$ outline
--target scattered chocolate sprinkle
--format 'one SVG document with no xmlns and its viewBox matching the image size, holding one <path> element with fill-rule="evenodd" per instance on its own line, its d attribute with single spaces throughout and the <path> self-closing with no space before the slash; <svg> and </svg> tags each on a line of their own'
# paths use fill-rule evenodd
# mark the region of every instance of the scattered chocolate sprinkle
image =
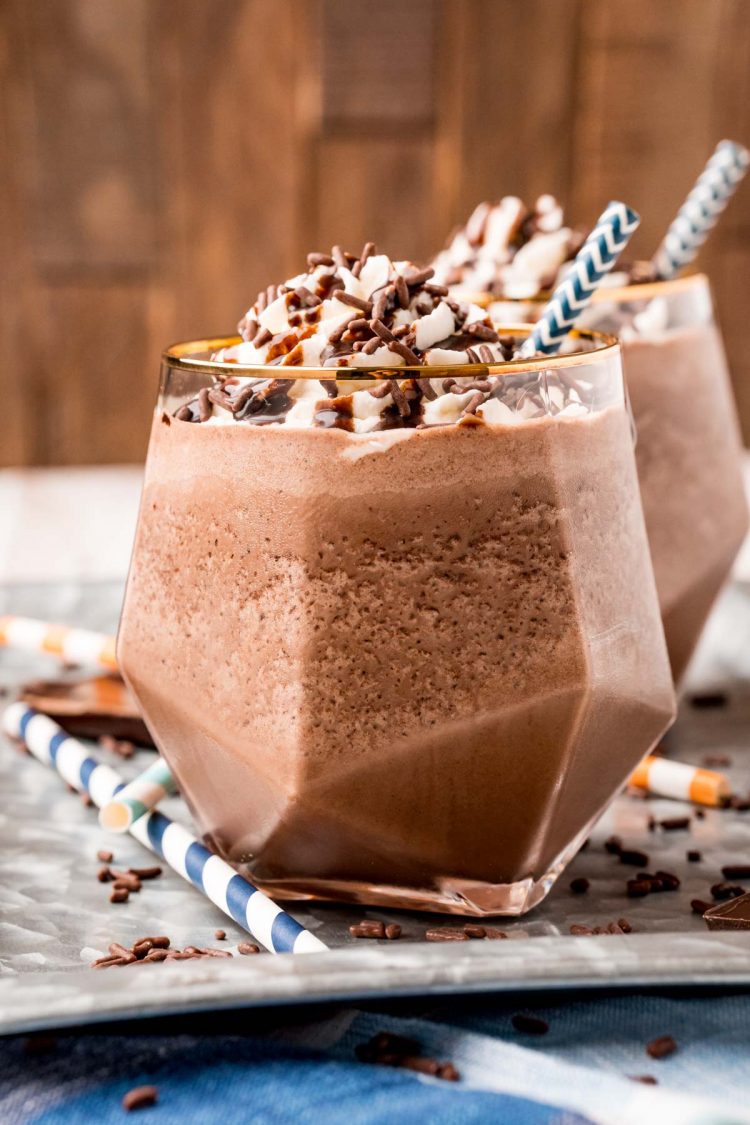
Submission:
<svg viewBox="0 0 750 1125">
<path fill-rule="evenodd" d="M 162 875 L 162 867 L 155 865 L 150 867 L 140 868 L 129 868 L 128 873 L 142 880 L 152 880 Z"/>
<path fill-rule="evenodd" d="M 385 926 L 385 938 L 389 940 L 395 940 L 401 937 L 402 931 L 401 925 L 395 923 L 391 923 Z"/>
<path fill-rule="evenodd" d="M 216 929 L 214 935 L 216 940 L 226 940 L 226 932 L 222 929 Z M 328 263 L 320 263 L 323 264 L 330 264 Z"/>
<path fill-rule="evenodd" d="M 628 919 L 624 918 L 618 918 L 618 924 L 623 933 L 627 934 L 632 932 L 632 926 Z"/>
<path fill-rule="evenodd" d="M 476 322 L 469 325 L 464 326 L 464 332 L 479 339 L 494 342 L 499 342 L 499 337 L 495 329 L 480 322 Z"/>
<path fill-rule="evenodd" d="M 118 739 L 110 735 L 102 735 L 98 740 L 99 747 L 105 750 L 117 754 L 120 758 L 128 759 L 132 757 L 135 752 L 135 746 L 131 741 Z"/>
<path fill-rule="evenodd" d="M 680 885 L 680 879 L 673 873 L 660 870 L 656 870 L 655 877 L 661 884 L 661 890 L 668 891 L 674 891 L 679 889 Z"/>
<path fill-rule="evenodd" d="M 358 1056 L 363 1055 L 383 1054 L 383 1053 L 399 1055 L 419 1055 L 421 1051 L 421 1044 L 416 1040 L 390 1032 L 382 1031 L 377 1033 L 365 1044 L 361 1045 L 357 1050 Z"/>
<path fill-rule="evenodd" d="M 109 900 L 112 903 L 126 903 L 129 898 L 129 890 L 124 887 L 115 887 L 111 892 Z"/>
<path fill-rule="evenodd" d="M 727 882 L 722 882 L 713 885 L 710 889 L 712 897 L 715 901 L 724 901 L 731 898 L 738 897 L 746 893 L 744 887 Z"/>
<path fill-rule="evenodd" d="M 135 958 L 135 953 L 125 947 L 116 941 L 109 944 L 109 952 L 111 956 L 123 958 Z"/>
<path fill-rule="evenodd" d="M 710 753 L 704 755 L 702 759 L 702 765 L 706 767 L 730 767 L 733 761 L 729 755 L 722 753 Z"/>
<path fill-rule="evenodd" d="M 613 835 L 604 841 L 604 848 L 609 854 L 620 855 L 623 849 L 622 841 L 620 837 Z"/>
<path fill-rule="evenodd" d="M 638 879 L 632 879 L 627 881 L 626 886 L 626 890 L 627 896 L 631 898 L 644 897 L 651 893 L 652 889 L 652 885 L 650 880 Z"/>
<path fill-rule="evenodd" d="M 482 404 L 486 400 L 486 396 L 481 392 L 476 392 L 465 406 L 461 412 L 461 417 L 475 415 L 478 406 Z"/>
<path fill-rule="evenodd" d="M 107 955 L 96 960 L 90 963 L 90 967 L 97 970 L 109 967 L 115 965 L 120 965 L 124 964 L 124 960 L 117 955 Z"/>
<path fill-rule="evenodd" d="M 663 819 L 658 822 L 660 827 L 666 831 L 672 831 L 676 830 L 689 829 L 691 821 L 689 816 L 680 816 L 678 817 L 672 817 Z"/>
<path fill-rule="evenodd" d="M 505 931 L 492 927 L 485 927 L 486 931 L 485 935 L 487 940 L 508 940 L 508 935 Z"/>
<path fill-rule="evenodd" d="M 590 936 L 594 934 L 594 930 L 590 926 L 583 924 L 571 924 L 569 931 L 572 936 Z"/>
<path fill-rule="evenodd" d="M 409 366 L 420 366 L 421 362 L 419 358 L 403 340 L 395 339 L 389 345 L 389 349 L 393 352 L 401 356 Z"/>
<path fill-rule="evenodd" d="M 140 892 L 141 888 L 141 881 L 138 876 L 128 871 L 124 872 L 112 871 L 114 878 L 114 885 L 115 889 L 119 889 L 124 888 L 131 892 L 136 893 Z"/>
<path fill-rule="evenodd" d="M 369 394 L 376 399 L 382 398 L 391 393 L 392 384 L 393 380 L 384 380 L 374 385 L 369 391 Z"/>
<path fill-rule="evenodd" d="M 154 948 L 148 951 L 148 952 L 143 960 L 150 963 L 157 962 L 161 962 L 167 959 L 170 955 L 168 950 Z"/>
<path fill-rule="evenodd" d="M 171 426 L 171 419 L 168 413 L 164 411 L 161 416 L 161 420 L 164 425 Z"/>
<path fill-rule="evenodd" d="M 645 853 L 641 851 L 633 849 L 624 850 L 622 848 L 619 852 L 619 859 L 622 864 L 639 867 L 647 867 L 649 863 L 649 856 Z"/>
<path fill-rule="evenodd" d="M 577 895 L 586 893 L 590 887 L 590 881 L 584 877 L 576 877 L 570 881 L 570 889 L 572 893 Z"/>
<path fill-rule="evenodd" d="M 100 849 L 97 853 L 97 859 L 101 862 L 106 864 L 110 864 L 114 858 L 113 854 L 110 850 L 106 849 Z"/>
<path fill-rule="evenodd" d="M 349 926 L 349 933 L 356 938 L 381 939 L 385 938 L 385 925 L 382 921 L 372 920 L 363 920 L 358 923 Z"/>
<path fill-rule="evenodd" d="M 396 275 L 393 284 L 392 290 L 395 294 L 397 302 L 401 309 L 408 309 L 410 301 L 408 289 L 402 275 Z"/>
<path fill-rule="evenodd" d="M 469 939 L 485 939 L 487 932 L 484 926 L 471 923 L 464 924 L 464 932 Z"/>
<path fill-rule="evenodd" d="M 169 948 L 171 944 L 169 936 L 163 935 L 157 935 L 139 939 L 140 942 L 149 941 L 154 948 Z"/>
<path fill-rule="evenodd" d="M 212 416 L 212 409 L 209 394 L 209 388 L 203 386 L 198 393 L 198 405 L 200 422 L 204 423 Z"/>
<path fill-rule="evenodd" d="M 355 1049 L 355 1055 L 360 1061 L 371 1064 L 402 1068 L 425 1074 L 447 1081 L 458 1081 L 460 1077 L 457 1068 L 450 1062 L 443 1062 L 423 1056 L 421 1052 L 421 1044 L 414 1040 L 387 1032 L 379 1032 L 366 1043 L 358 1045 Z"/>
<path fill-rule="evenodd" d="M 705 810 L 698 808 L 700 809 L 696 809 L 694 814 L 696 819 L 702 820 L 706 818 L 706 814 Z"/>
<path fill-rule="evenodd" d="M 416 382 L 424 397 L 428 401 L 433 401 L 437 399 L 438 395 L 434 388 L 430 379 L 426 378 L 417 379 Z"/>
<path fill-rule="evenodd" d="M 408 417 L 410 413 L 410 407 L 402 388 L 398 381 L 399 380 L 393 379 L 390 385 L 391 394 L 399 414 L 402 417 Z"/>
<path fill-rule="evenodd" d="M 628 1078 L 633 1081 L 648 1085 L 658 1085 L 658 1081 L 654 1076 L 648 1075 L 629 1075 Z"/>
<path fill-rule="evenodd" d="M 158 1088 L 153 1085 L 143 1085 L 132 1089 L 125 1094 L 122 1100 L 122 1106 L 128 1112 L 154 1106 L 158 1100 Z"/>
<path fill-rule="evenodd" d="M 728 697 L 726 693 L 722 691 L 692 693 L 689 697 L 690 704 L 695 708 L 700 709 L 718 708 L 725 707 L 728 703 Z"/>
<path fill-rule="evenodd" d="M 660 1059 L 667 1057 L 672 1054 L 677 1050 L 677 1043 L 671 1035 L 664 1035 L 656 1038 L 649 1042 L 646 1046 L 646 1052 L 651 1058 Z"/>
<path fill-rule="evenodd" d="M 723 877 L 728 880 L 745 879 L 750 879 L 750 864 L 732 864 L 721 867 Z"/>
<path fill-rule="evenodd" d="M 456 928 L 445 927 L 439 928 L 428 929 L 425 934 L 425 940 L 429 942 L 444 942 L 465 941 L 469 940 L 468 936 L 464 930 Z"/>
<path fill-rule="evenodd" d="M 702 861 L 702 853 L 697 850 L 689 850 L 686 854 L 687 861 L 691 863 L 697 863 Z"/>
<path fill-rule="evenodd" d="M 330 333 L 327 339 L 329 344 L 335 344 L 339 342 L 348 329 L 349 323 L 350 322 L 346 321 L 341 324 Z"/>
<path fill-rule="evenodd" d="M 432 278 L 435 272 L 432 267 L 426 267 L 420 270 L 410 270 L 404 274 L 404 280 L 407 286 L 412 287 L 420 285 Z"/>
<path fill-rule="evenodd" d="M 698 899 L 692 899 L 690 904 L 692 912 L 702 916 L 707 910 L 711 909 L 713 903 Z"/>
<path fill-rule="evenodd" d="M 101 868 L 97 872 L 97 881 L 104 883 L 113 881 L 114 877 L 109 867 L 106 866 Z"/>
<path fill-rule="evenodd" d="M 543 1035 L 549 1032 L 549 1025 L 547 1021 L 540 1017 L 524 1013 L 517 1013 L 512 1016 L 511 1021 L 514 1029 L 524 1034 L 537 1035 Z"/>
<path fill-rule="evenodd" d="M 342 303 L 360 309 L 369 316 L 372 311 L 372 302 L 348 293 L 344 290 L 338 289 L 331 292 L 331 297 L 337 299 Z"/>
</svg>

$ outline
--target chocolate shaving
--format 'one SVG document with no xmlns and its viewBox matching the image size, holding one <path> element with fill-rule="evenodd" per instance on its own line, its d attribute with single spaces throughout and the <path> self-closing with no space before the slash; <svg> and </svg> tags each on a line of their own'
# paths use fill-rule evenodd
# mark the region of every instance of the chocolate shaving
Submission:
<svg viewBox="0 0 750 1125">
<path fill-rule="evenodd" d="M 395 378 L 391 383 L 391 394 L 395 405 L 401 417 L 408 417 L 411 412 L 409 404 L 403 391 L 398 381 Z"/>
<path fill-rule="evenodd" d="M 403 309 L 409 309 L 410 298 L 407 285 L 403 277 L 398 273 L 394 280 L 395 292 L 399 306 Z"/>
<path fill-rule="evenodd" d="M 405 273 L 403 278 L 406 284 L 410 288 L 421 285 L 426 281 L 433 277 L 435 272 L 433 267 L 426 267 L 420 270 L 411 270 Z"/>
<path fill-rule="evenodd" d="M 372 302 L 358 297 L 343 290 L 339 289 L 332 292 L 331 297 L 349 306 L 360 309 L 369 316 L 372 310 Z"/>
</svg>

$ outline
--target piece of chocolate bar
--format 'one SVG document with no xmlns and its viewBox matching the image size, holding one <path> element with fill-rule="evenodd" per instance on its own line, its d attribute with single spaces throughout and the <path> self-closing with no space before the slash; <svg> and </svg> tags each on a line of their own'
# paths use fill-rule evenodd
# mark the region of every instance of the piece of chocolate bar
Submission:
<svg viewBox="0 0 750 1125">
<path fill-rule="evenodd" d="M 710 930 L 750 930 L 750 892 L 713 906 L 704 913 L 703 917 Z"/>
<path fill-rule="evenodd" d="M 21 693 L 21 699 L 30 706 L 54 719 L 65 731 L 76 737 L 97 739 L 106 736 L 153 748 L 153 740 L 124 681 L 117 674 L 85 678 L 75 681 L 38 681 L 25 685 Z"/>
</svg>

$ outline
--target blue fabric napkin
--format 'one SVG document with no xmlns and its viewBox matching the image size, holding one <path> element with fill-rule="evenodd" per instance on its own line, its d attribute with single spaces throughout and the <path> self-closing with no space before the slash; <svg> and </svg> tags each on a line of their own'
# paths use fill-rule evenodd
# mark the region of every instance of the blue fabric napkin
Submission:
<svg viewBox="0 0 750 1125">
<path fill-rule="evenodd" d="M 750 1121 L 750 998 L 744 994 L 683 999 L 646 994 L 605 998 L 548 1000 L 529 1007 L 497 998 L 476 1000 L 449 998 L 420 1004 L 418 1017 L 348 1010 L 316 1018 L 280 1013 L 273 1018 L 251 1011 L 231 1017 L 233 1029 L 246 1024 L 247 1034 L 129 1035 L 63 1035 L 48 1054 L 30 1055 L 20 1037 L 0 1042 L 0 1121 L 5 1125 L 98 1125 L 130 1119 L 121 1104 L 123 1095 L 136 1085 L 155 1084 L 160 1092 L 157 1106 L 138 1111 L 144 1124 L 207 1125 L 308 1122 L 355 1125 L 422 1121 L 440 1123 L 510 1122 L 514 1125 L 575 1125 L 589 1121 L 609 1125 L 724 1125 Z M 425 1055 L 455 1062 L 462 1081 L 452 1083 L 357 1061 L 353 1048 L 383 1029 L 419 1039 Z M 521 1035 L 510 1022 L 513 1012 L 530 1010 L 550 1022 L 547 1035 Z M 655 1061 L 646 1054 L 645 1043 L 664 1033 L 674 1036 L 679 1048 L 670 1057 Z M 655 1075 L 658 1086 L 643 1085 L 628 1076 Z M 221 1017 L 214 1016 L 210 1026 L 221 1026 Z"/>
</svg>

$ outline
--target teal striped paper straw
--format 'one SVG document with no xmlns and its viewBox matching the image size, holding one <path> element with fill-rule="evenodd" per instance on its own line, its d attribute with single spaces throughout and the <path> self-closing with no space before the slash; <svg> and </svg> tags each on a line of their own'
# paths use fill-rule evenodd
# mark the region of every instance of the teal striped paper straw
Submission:
<svg viewBox="0 0 750 1125">
<path fill-rule="evenodd" d="M 672 278 L 695 259 L 699 249 L 729 202 L 750 166 L 750 152 L 743 146 L 728 139 L 719 143 L 673 221 L 653 259 L 654 266 L 659 277 L 665 279 Z"/>
<path fill-rule="evenodd" d="M 153 809 L 162 798 L 168 794 L 173 794 L 177 788 L 174 778 L 166 762 L 160 756 L 155 762 L 118 792 L 111 800 L 101 807 L 99 814 L 100 825 L 111 832 L 122 833 L 127 832 L 138 819 Z"/>
<path fill-rule="evenodd" d="M 640 223 L 640 216 L 622 202 L 610 202 L 549 301 L 520 353 L 524 359 L 538 352 L 549 355 L 557 352 L 564 338 L 588 305 L 601 281 L 612 268 L 621 252 Z"/>
<path fill-rule="evenodd" d="M 135 822 L 129 830 L 132 836 L 166 862 L 171 869 L 195 887 L 272 953 L 304 954 L 325 951 L 328 947 L 221 858 L 208 850 L 193 834 L 155 809 Z M 52 719 L 17 701 L 8 707 L 1 717 L 2 729 L 10 736 L 21 740 L 36 759 L 55 770 L 75 790 L 89 794 L 96 806 L 103 807 L 124 785 L 121 776 L 107 764 L 98 761 L 81 742 L 69 735 Z"/>
</svg>

